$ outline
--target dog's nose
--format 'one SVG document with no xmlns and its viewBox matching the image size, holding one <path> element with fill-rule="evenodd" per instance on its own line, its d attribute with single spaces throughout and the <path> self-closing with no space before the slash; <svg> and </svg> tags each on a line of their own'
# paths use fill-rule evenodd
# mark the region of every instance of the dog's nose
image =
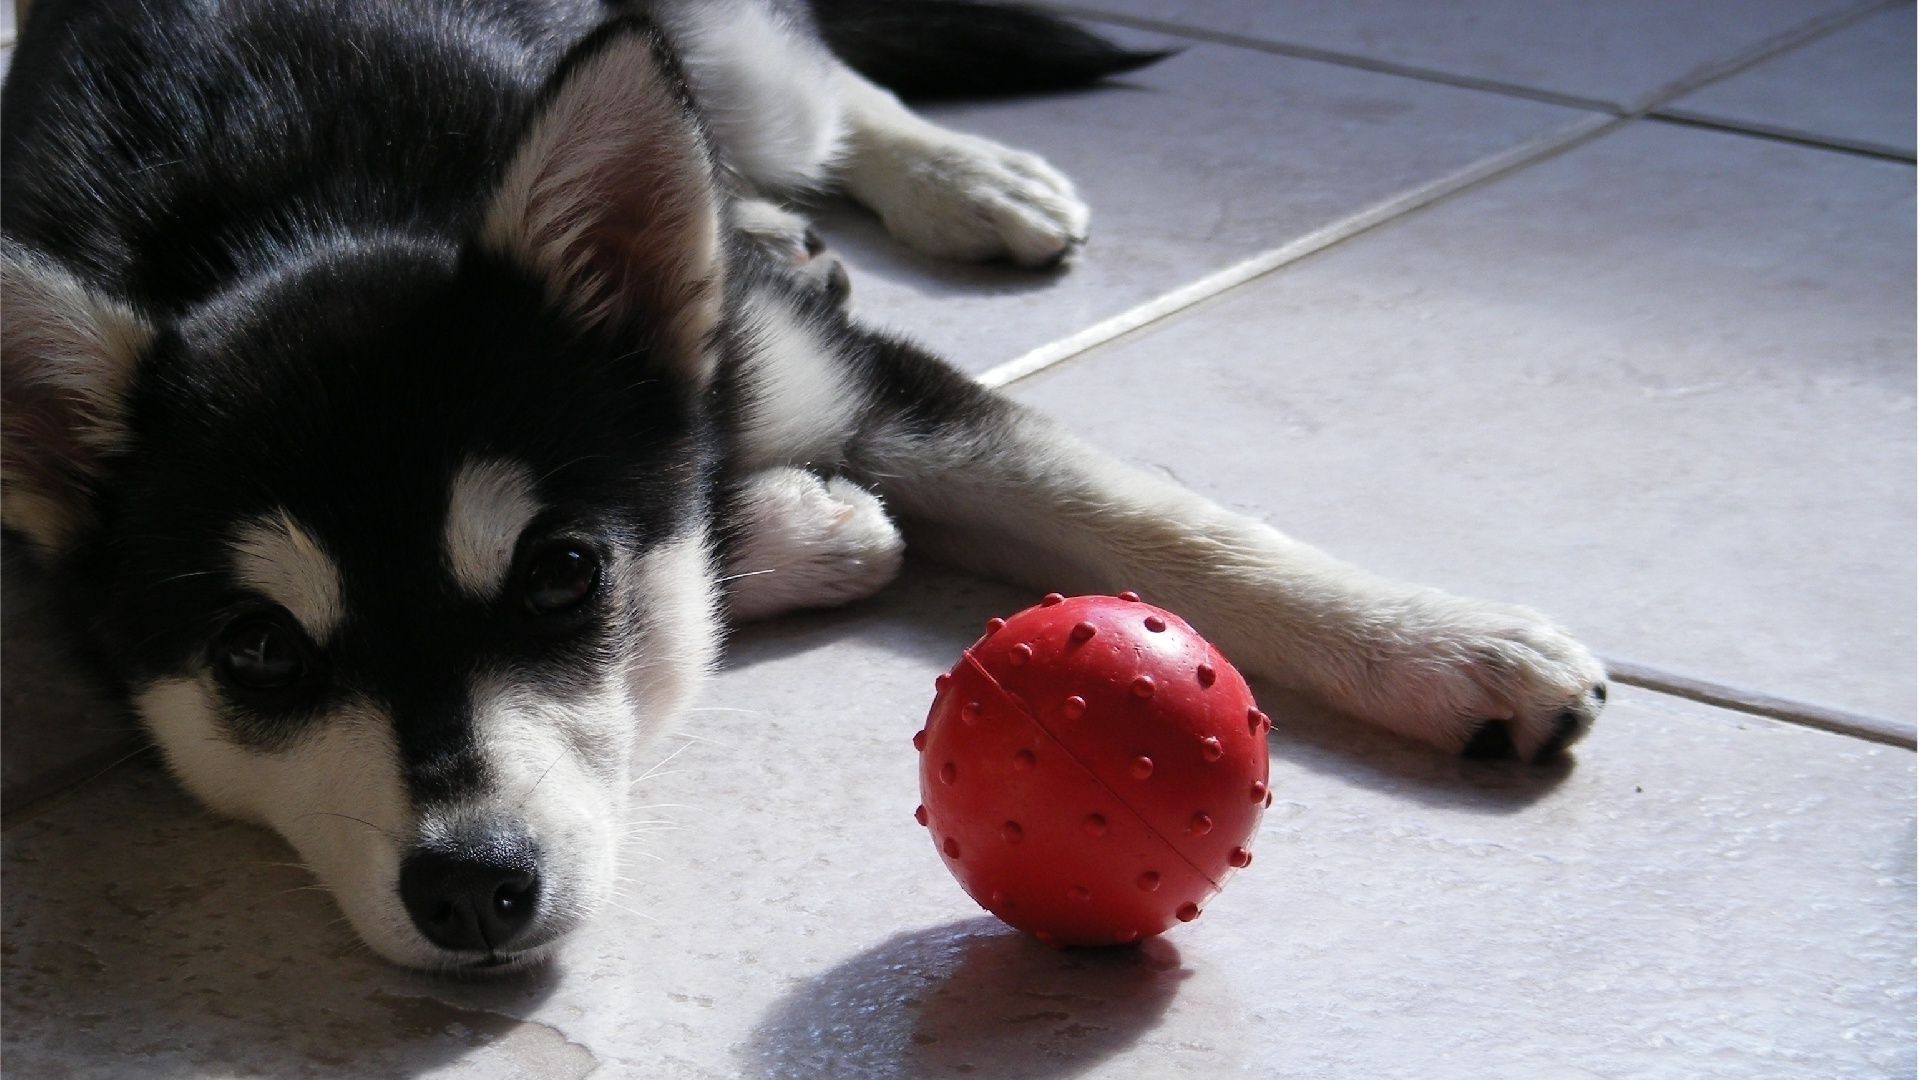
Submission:
<svg viewBox="0 0 1920 1080">
<path fill-rule="evenodd" d="M 476 848 L 452 851 L 424 848 L 415 850 L 401 865 L 400 888 L 403 902 L 416 926 L 430 941 L 449 949 L 494 951 L 508 944 L 530 925 L 540 884 L 530 852 L 525 845 L 495 841 Z"/>
</svg>

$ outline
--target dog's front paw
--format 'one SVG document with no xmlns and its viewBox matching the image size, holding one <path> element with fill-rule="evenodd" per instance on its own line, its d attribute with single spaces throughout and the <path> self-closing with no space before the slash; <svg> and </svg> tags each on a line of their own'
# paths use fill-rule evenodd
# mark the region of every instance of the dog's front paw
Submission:
<svg viewBox="0 0 1920 1080">
<path fill-rule="evenodd" d="M 1588 649 L 1542 616 L 1527 609 L 1434 595 L 1419 598 L 1391 636 L 1393 643 L 1371 670 L 1372 712 L 1388 726 L 1426 742 L 1472 757 L 1514 757 L 1539 763 L 1557 755 L 1588 733 L 1607 699 L 1605 669 Z"/>
<path fill-rule="evenodd" d="M 822 479 L 799 468 L 773 469 L 756 480 L 747 508 L 747 533 L 729 571 L 729 610 L 734 619 L 745 621 L 796 609 L 842 605 L 875 593 L 898 574 L 904 555 L 904 541 L 876 495 L 843 478 Z"/>
<path fill-rule="evenodd" d="M 904 243 L 933 256 L 966 262 L 1006 258 L 1026 267 L 1045 267 L 1059 262 L 1086 240 L 1089 212 L 1068 179 L 1041 158 L 982 138 L 944 131 L 918 134 L 887 147 L 884 163 L 869 169 L 857 195 L 878 212 L 890 232 Z"/>
</svg>

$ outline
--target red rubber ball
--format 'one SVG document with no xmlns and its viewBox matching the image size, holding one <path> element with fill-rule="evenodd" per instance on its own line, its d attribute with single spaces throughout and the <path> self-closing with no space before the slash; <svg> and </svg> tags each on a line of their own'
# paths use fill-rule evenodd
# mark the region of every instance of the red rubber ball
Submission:
<svg viewBox="0 0 1920 1080">
<path fill-rule="evenodd" d="M 921 806 L 915 811 L 947 866 L 972 897 L 1000 919 L 1051 944 L 1126 945 L 1196 918 L 1234 872 L 1247 865 L 1268 792 L 1267 720 L 1240 674 L 1183 620 L 1126 592 L 1118 597 L 1052 595 L 1006 620 L 995 619 L 950 672 L 940 677 L 926 727 L 913 740 L 921 755 Z"/>
</svg>

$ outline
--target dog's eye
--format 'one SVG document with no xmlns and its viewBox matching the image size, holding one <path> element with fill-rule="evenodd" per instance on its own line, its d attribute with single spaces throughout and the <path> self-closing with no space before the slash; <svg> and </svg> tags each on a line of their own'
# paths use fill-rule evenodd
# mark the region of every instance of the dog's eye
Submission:
<svg viewBox="0 0 1920 1080">
<path fill-rule="evenodd" d="M 599 582 L 600 572 L 599 560 L 593 552 L 577 542 L 560 541 L 536 551 L 528 563 L 524 579 L 523 594 L 527 608 L 537 615 L 553 614 L 577 606 L 594 592 Z"/>
<path fill-rule="evenodd" d="M 268 691 L 284 689 L 298 682 L 308 669 L 304 639 L 296 631 L 277 620 L 265 616 L 239 620 L 223 631 L 215 644 L 214 661 L 221 674 L 233 684 L 247 690 Z"/>
</svg>

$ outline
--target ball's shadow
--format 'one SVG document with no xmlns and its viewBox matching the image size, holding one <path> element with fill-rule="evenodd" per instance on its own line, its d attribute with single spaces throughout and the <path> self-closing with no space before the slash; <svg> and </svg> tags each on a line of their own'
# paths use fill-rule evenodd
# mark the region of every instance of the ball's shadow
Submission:
<svg viewBox="0 0 1920 1080">
<path fill-rule="evenodd" d="M 767 1011 L 740 1052 L 743 1073 L 784 1077 L 841 1076 L 906 1077 L 960 1073 L 984 1076 L 1052 1077 L 1077 1074 L 1129 1048 L 1160 1023 L 1187 972 L 1174 945 L 1156 938 L 1129 949 L 1053 951 L 989 918 L 980 918 L 902 933 L 798 985 Z"/>
</svg>

